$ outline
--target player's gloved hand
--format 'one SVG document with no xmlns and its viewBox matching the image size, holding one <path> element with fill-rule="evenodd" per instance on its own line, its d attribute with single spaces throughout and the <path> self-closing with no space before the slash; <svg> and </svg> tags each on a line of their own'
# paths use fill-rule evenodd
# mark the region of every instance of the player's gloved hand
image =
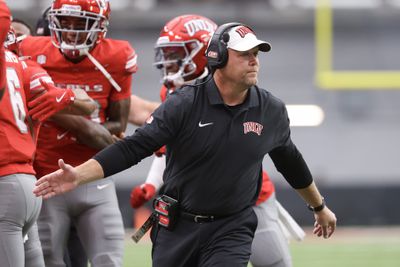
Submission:
<svg viewBox="0 0 400 267">
<path fill-rule="evenodd" d="M 133 209 L 134 208 L 138 208 L 140 207 L 152 198 L 153 198 L 156 192 L 155 186 L 151 185 L 153 184 L 146 183 L 139 186 L 134 187 L 131 192 L 130 197 L 130 203 Z"/>
<path fill-rule="evenodd" d="M 45 92 L 36 98 L 32 100 L 28 103 L 29 111 L 29 115 L 35 120 L 44 121 L 56 113 L 63 109 L 69 105 L 74 102 L 75 96 L 71 89 L 62 89 L 57 87 L 50 83 L 45 82 L 44 80 L 40 79 L 41 85 L 45 88 Z"/>
<path fill-rule="evenodd" d="M 155 152 L 153 153 L 158 157 L 160 157 L 166 154 L 166 146 L 161 147 L 159 150 L 158 150 Z"/>
</svg>

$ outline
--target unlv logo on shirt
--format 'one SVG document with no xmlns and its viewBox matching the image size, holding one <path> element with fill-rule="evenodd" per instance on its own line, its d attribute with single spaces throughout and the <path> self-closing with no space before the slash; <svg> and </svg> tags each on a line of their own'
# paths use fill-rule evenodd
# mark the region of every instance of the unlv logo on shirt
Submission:
<svg viewBox="0 0 400 267">
<path fill-rule="evenodd" d="M 244 130 L 244 134 L 246 134 L 250 132 L 253 132 L 260 136 L 263 128 L 263 124 L 262 126 L 260 123 L 254 122 L 246 122 L 244 123 L 243 124 Z"/>
</svg>

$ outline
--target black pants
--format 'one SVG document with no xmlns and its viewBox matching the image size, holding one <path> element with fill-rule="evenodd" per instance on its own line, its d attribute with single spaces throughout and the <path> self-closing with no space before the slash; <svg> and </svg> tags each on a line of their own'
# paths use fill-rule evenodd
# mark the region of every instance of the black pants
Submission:
<svg viewBox="0 0 400 267">
<path fill-rule="evenodd" d="M 173 231 L 169 231 L 158 225 L 152 228 L 151 237 L 153 244 L 152 259 L 153 257 L 153 267 L 203 267 L 207 266 L 230 267 L 246 267 L 250 258 L 252 241 L 257 224 L 257 218 L 251 207 L 237 214 L 211 222 L 201 224 L 181 218 Z"/>
</svg>

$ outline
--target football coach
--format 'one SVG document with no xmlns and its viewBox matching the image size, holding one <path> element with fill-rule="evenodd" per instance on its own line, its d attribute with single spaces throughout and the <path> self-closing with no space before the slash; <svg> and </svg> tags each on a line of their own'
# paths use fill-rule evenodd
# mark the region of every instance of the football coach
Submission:
<svg viewBox="0 0 400 267">
<path fill-rule="evenodd" d="M 154 220 L 151 236 L 153 244 L 153 266 L 159 267 L 196 266 L 213 266 L 246 267 L 250 257 L 252 240 L 257 224 L 257 219 L 252 208 L 259 191 L 262 177 L 262 162 L 265 155 L 269 154 L 276 168 L 299 194 L 314 213 L 315 220 L 314 234 L 329 238 L 336 229 L 336 216 L 326 205 L 314 182 L 306 163 L 291 139 L 288 117 L 285 104 L 269 92 L 257 86 L 259 66 L 258 52 L 268 52 L 271 48 L 269 43 L 259 40 L 251 28 L 241 23 L 228 23 L 219 27 L 211 38 L 206 53 L 211 74 L 194 85 L 183 87 L 172 94 L 134 134 L 106 148 L 83 164 L 73 167 L 59 160 L 60 169 L 39 179 L 34 190 L 35 194 L 45 199 L 71 190 L 82 184 L 118 173 L 136 164 L 164 145 L 167 145 L 167 163 L 164 175 L 164 185 L 153 205 L 155 210 L 152 216 Z"/>
</svg>

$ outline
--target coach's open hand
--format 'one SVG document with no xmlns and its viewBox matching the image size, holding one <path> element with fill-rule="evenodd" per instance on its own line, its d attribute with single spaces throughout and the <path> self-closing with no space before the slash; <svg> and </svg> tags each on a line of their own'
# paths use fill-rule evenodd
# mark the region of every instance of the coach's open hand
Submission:
<svg viewBox="0 0 400 267">
<path fill-rule="evenodd" d="M 74 189 L 81 184 L 83 184 L 99 179 L 104 178 L 104 173 L 102 168 L 98 161 L 91 159 L 85 162 L 78 166 L 74 167 L 68 164 L 65 164 L 61 158 L 58 162 L 60 169 L 52 173 L 46 175 L 42 177 L 36 182 L 36 186 L 32 192 L 37 196 L 41 196 L 45 199 L 70 191 Z"/>
<path fill-rule="evenodd" d="M 336 222 L 337 220 L 335 214 L 327 207 L 324 208 L 324 209 L 319 212 L 314 213 L 315 219 L 314 228 L 313 233 L 317 235 L 319 237 L 323 236 L 325 238 L 329 238 L 334 232 L 336 228 Z"/>
<path fill-rule="evenodd" d="M 79 185 L 77 172 L 74 167 L 68 164 L 65 164 L 63 160 L 60 158 L 58 162 L 60 169 L 52 173 L 46 175 L 42 177 L 36 182 L 36 186 L 32 192 L 37 196 L 41 196 L 45 199 L 70 191 L 77 187 Z"/>
</svg>

